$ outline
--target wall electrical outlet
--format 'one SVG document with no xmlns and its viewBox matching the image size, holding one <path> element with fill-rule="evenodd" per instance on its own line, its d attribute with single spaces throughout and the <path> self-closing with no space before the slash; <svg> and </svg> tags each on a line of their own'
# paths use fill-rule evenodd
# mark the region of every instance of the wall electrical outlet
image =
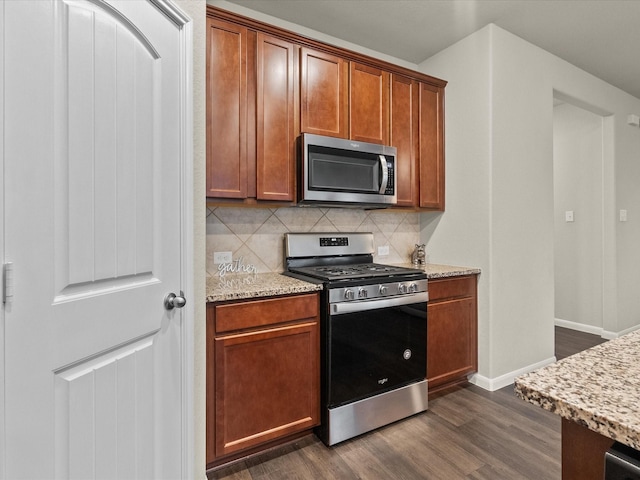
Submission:
<svg viewBox="0 0 640 480">
<path fill-rule="evenodd" d="M 378 255 L 381 256 L 385 256 L 389 255 L 389 246 L 387 245 L 383 246 L 379 246 L 378 249 Z"/>
<path fill-rule="evenodd" d="M 231 263 L 232 261 L 232 252 L 228 251 L 224 252 L 214 252 L 214 264 Z"/>
</svg>

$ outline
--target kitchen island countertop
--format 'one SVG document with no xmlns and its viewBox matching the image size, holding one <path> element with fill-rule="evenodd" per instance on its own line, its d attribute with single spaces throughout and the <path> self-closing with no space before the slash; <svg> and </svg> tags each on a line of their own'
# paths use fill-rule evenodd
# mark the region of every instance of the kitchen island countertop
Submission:
<svg viewBox="0 0 640 480">
<path fill-rule="evenodd" d="M 613 440 L 618 441 L 640 451 L 640 329 L 618 338 L 606 342 L 515 379 L 515 393 L 521 398 Z"/>
</svg>

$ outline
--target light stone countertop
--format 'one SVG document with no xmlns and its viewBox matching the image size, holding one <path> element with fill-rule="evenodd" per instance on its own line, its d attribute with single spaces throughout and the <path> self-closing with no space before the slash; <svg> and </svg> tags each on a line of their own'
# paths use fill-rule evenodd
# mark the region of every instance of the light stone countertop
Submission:
<svg viewBox="0 0 640 480">
<path fill-rule="evenodd" d="M 322 284 L 308 282 L 283 275 L 279 273 L 264 273 L 248 274 L 230 273 L 221 277 L 217 276 L 208 276 L 206 284 L 206 302 L 212 302 L 245 299 L 284 295 L 310 292 L 322 290 Z M 428 264 L 425 268 L 428 278 L 433 279 L 481 273 L 479 269 L 453 266 Z M 405 264 L 406 267 L 412 267 L 412 264 Z"/>
<path fill-rule="evenodd" d="M 258 273 L 254 274 L 227 274 L 222 277 L 216 276 L 208 276 L 206 284 L 206 302 L 212 302 L 265 297 L 310 292 L 322 290 L 322 285 L 300 280 L 277 273 Z"/>
<path fill-rule="evenodd" d="M 605 436 L 634 448 L 640 450 L 640 329 L 621 337 L 606 342 L 515 379 L 515 391 L 517 396 L 529 402 L 577 423 Z"/>
<path fill-rule="evenodd" d="M 427 273 L 428 279 L 434 279 L 476 274 L 480 274 L 481 270 L 477 268 L 457 266 L 434 264 L 429 263 L 424 268 L 425 272 Z M 413 267 L 413 264 L 406 264 L 407 267 Z"/>
</svg>

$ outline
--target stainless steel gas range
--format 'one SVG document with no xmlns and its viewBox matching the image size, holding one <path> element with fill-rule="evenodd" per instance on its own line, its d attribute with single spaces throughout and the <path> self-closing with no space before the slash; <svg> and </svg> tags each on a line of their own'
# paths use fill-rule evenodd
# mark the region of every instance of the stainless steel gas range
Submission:
<svg viewBox="0 0 640 480">
<path fill-rule="evenodd" d="M 332 445 L 427 409 L 426 348 L 428 285 L 424 270 L 373 263 L 374 243 L 373 233 L 354 232 L 350 233 L 290 233 L 285 235 L 285 274 L 309 281 L 323 284 L 321 307 L 321 424 L 315 432 L 325 444 Z"/>
</svg>

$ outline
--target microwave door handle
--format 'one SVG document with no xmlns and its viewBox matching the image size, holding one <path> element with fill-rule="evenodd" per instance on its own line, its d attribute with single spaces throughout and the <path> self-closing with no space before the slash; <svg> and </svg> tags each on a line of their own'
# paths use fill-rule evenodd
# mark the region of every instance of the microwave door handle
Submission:
<svg viewBox="0 0 640 480">
<path fill-rule="evenodd" d="M 388 165 L 386 159 L 384 155 L 379 155 L 380 166 L 381 166 L 382 171 L 382 175 L 381 184 L 379 192 L 380 194 L 384 194 L 387 187 L 388 179 Z"/>
</svg>

